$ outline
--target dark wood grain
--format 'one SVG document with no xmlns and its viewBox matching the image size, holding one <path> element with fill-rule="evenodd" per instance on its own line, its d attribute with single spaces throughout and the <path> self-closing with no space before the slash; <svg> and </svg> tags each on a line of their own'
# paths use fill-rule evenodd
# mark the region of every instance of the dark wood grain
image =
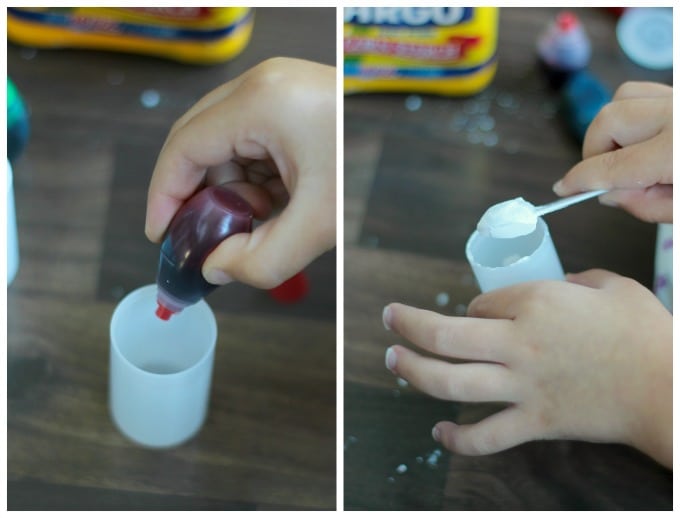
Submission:
<svg viewBox="0 0 680 518">
<path fill-rule="evenodd" d="M 555 199 L 550 186 L 580 159 L 580 146 L 569 133 L 560 112 L 559 93 L 549 88 L 535 58 L 535 39 L 558 9 L 501 8 L 497 74 L 489 89 L 466 99 L 423 95 L 421 108 L 412 112 L 405 108 L 406 94 L 358 94 L 345 97 L 345 258 L 345 509 L 545 510 L 604 509 L 670 509 L 672 505 L 672 474 L 640 453 L 624 446 L 567 441 L 531 442 L 498 454 L 481 457 L 445 456 L 447 475 L 411 471 L 416 452 L 437 447 L 428 434 L 439 418 L 474 423 L 502 407 L 438 402 L 399 384 L 384 366 L 385 349 L 398 338 L 382 327 L 381 312 L 386 303 L 397 301 L 451 315 L 462 314 L 478 290 L 464 256 L 464 245 L 482 213 L 493 203 L 521 195 L 538 204 Z M 656 227 L 592 201 L 546 217 L 561 260 L 569 272 L 600 266 L 633 277 L 651 288 Z M 672 84 L 672 72 L 652 72 L 636 66 L 622 53 L 615 39 L 616 19 L 604 9 L 576 9 L 594 45 L 590 70 L 612 90 L 626 80 L 650 80 Z M 478 142 L 468 126 L 481 113 L 492 118 L 496 141 Z M 400 463 L 408 464 L 410 478 L 400 478 L 393 471 Z"/>
<path fill-rule="evenodd" d="M 265 292 L 234 285 L 222 288 L 209 297 L 219 326 L 209 417 L 198 435 L 185 444 L 170 450 L 145 450 L 126 440 L 113 425 L 107 409 L 109 322 L 117 301 L 131 290 L 154 281 L 159 249 L 143 236 L 146 192 L 155 158 L 172 123 L 202 95 L 269 56 L 284 55 L 335 63 L 335 9 L 259 9 L 251 42 L 242 55 L 227 63 L 210 67 L 185 65 L 150 57 L 81 50 L 40 50 L 36 53 L 11 45 L 8 50 L 8 71 L 31 109 L 32 134 L 25 152 L 14 165 L 21 261 L 18 276 L 8 290 L 7 500 L 9 509 L 112 509 L 336 509 L 335 253 L 326 254 L 306 270 L 312 288 L 308 297 L 297 305 L 279 305 Z M 150 110 L 140 104 L 140 93 L 149 88 L 159 91 L 160 105 Z"/>
</svg>

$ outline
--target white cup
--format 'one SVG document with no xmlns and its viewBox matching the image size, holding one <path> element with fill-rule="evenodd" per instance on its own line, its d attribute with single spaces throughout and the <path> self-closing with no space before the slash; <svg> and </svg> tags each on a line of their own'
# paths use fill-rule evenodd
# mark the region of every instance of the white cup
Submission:
<svg viewBox="0 0 680 518">
<path fill-rule="evenodd" d="M 470 236 L 466 245 L 466 256 L 479 285 L 481 291 L 485 292 L 522 282 L 538 280 L 565 280 L 565 275 L 545 221 L 539 217 L 536 229 L 530 234 L 510 239 L 501 239 L 483 235 L 476 231 Z"/>
<path fill-rule="evenodd" d="M 214 314 L 204 299 L 164 322 L 155 315 L 157 290 L 156 285 L 148 285 L 131 292 L 116 307 L 110 323 L 110 356 L 109 401 L 112 419 L 123 434 L 140 445 L 156 448 L 169 448 L 185 442 L 199 431 L 207 414 L 217 332 L 217 326 Z"/>
<path fill-rule="evenodd" d="M 11 164 L 8 159 L 7 164 L 7 285 L 9 286 L 16 276 L 19 266 L 19 252 L 18 235 L 16 219 L 13 184 L 13 176 Z"/>
</svg>

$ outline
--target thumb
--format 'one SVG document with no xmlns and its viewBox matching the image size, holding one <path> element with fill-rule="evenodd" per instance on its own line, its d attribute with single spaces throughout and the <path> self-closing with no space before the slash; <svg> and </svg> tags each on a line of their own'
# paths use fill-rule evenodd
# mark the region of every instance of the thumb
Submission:
<svg viewBox="0 0 680 518">
<path fill-rule="evenodd" d="M 312 205 L 306 204 L 303 196 L 292 197 L 288 205 L 280 215 L 269 220 L 250 233 L 236 234 L 223 241 L 208 257 L 204 263 L 202 273 L 207 281 L 214 284 L 223 284 L 235 280 L 263 289 L 270 289 L 279 285 L 306 267 L 310 262 L 333 246 L 335 242 L 335 212 L 334 203 L 324 205 L 317 199 Z"/>
</svg>

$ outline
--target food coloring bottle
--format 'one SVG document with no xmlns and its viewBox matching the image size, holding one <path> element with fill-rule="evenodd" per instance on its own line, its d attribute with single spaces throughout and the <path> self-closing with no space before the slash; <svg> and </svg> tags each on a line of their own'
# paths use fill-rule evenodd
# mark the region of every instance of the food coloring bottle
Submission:
<svg viewBox="0 0 680 518">
<path fill-rule="evenodd" d="M 8 77 L 7 80 L 7 157 L 9 161 L 15 161 L 23 151 L 29 138 L 30 129 L 28 113 L 24 102 L 15 85 Z"/>
<path fill-rule="evenodd" d="M 575 14 L 567 11 L 559 12 L 557 17 L 540 36 L 537 45 L 539 61 L 552 87 L 559 88 L 575 73 L 586 68 L 591 56 L 591 45 L 583 26 Z"/>
<path fill-rule="evenodd" d="M 162 244 L 157 279 L 158 290 L 156 315 L 163 320 L 168 320 L 172 315 L 197 302 L 219 286 L 207 282 L 201 273 L 202 265 L 209 254 L 224 240 L 234 234 L 252 231 L 252 207 L 242 198 L 234 192 L 223 186 L 213 186 L 201 190 L 182 206 L 171 222 L 165 239 Z"/>
</svg>

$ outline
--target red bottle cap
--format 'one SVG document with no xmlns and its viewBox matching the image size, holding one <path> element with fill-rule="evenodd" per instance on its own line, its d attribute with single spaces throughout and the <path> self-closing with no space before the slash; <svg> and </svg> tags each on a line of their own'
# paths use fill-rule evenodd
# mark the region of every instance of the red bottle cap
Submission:
<svg viewBox="0 0 680 518">
<path fill-rule="evenodd" d="M 557 19 L 557 24 L 561 32 L 567 32 L 577 26 L 579 22 L 575 14 L 568 11 L 563 11 L 558 14 Z"/>
<path fill-rule="evenodd" d="M 157 317 L 165 321 L 169 320 L 169 319 L 174 313 L 174 312 L 166 307 L 159 303 L 157 309 L 155 313 Z"/>
<path fill-rule="evenodd" d="M 275 300 L 284 303 L 293 303 L 298 301 L 305 297 L 309 289 L 309 284 L 306 276 L 303 271 L 298 273 L 280 285 L 268 291 Z"/>
</svg>

